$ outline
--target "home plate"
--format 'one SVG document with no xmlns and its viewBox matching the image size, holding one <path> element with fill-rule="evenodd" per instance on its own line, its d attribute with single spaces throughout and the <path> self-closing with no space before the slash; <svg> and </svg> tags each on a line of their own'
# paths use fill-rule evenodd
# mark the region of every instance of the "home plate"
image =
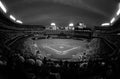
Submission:
<svg viewBox="0 0 120 79">
<path fill-rule="evenodd" d="M 43 47 L 46 48 L 47 48 L 55 52 L 57 53 L 55 54 L 64 55 L 68 53 L 70 53 L 68 52 L 78 48 L 80 47 L 76 47 L 62 44 L 61 46 L 61 44 L 59 45 L 54 44 L 56 45 L 48 45 Z"/>
</svg>

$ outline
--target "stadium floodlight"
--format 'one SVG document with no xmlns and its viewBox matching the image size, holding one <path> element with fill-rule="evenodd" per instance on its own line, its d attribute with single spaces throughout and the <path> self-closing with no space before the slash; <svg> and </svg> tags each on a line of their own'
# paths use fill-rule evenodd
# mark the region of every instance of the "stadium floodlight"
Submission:
<svg viewBox="0 0 120 79">
<path fill-rule="evenodd" d="M 100 25 L 102 26 L 110 26 L 110 23 L 104 23 L 102 24 Z"/>
<path fill-rule="evenodd" d="M 0 7 L 3 11 L 3 12 L 7 13 L 7 10 L 1 1 L 0 2 Z"/>
<path fill-rule="evenodd" d="M 115 22 L 116 18 L 115 20 L 115 17 L 113 17 L 110 22 L 111 24 Z"/>
<path fill-rule="evenodd" d="M 74 24 L 72 23 L 70 23 L 69 26 L 74 26 Z"/>
<path fill-rule="evenodd" d="M 120 8 L 117 12 L 117 16 L 119 16 L 120 12 Z"/>
<path fill-rule="evenodd" d="M 120 13 L 120 2 L 119 4 L 119 8 L 116 14 L 117 14 L 117 17 Z"/>
<path fill-rule="evenodd" d="M 22 24 L 23 24 L 23 22 L 19 20 L 16 20 L 17 23 Z"/>
<path fill-rule="evenodd" d="M 12 15 L 10 15 L 10 18 L 14 21 L 17 19 Z"/>
<path fill-rule="evenodd" d="M 80 26 L 84 24 L 83 23 L 79 23 Z"/>
<path fill-rule="evenodd" d="M 51 26 L 55 26 L 56 24 L 55 23 L 51 23 Z"/>
</svg>

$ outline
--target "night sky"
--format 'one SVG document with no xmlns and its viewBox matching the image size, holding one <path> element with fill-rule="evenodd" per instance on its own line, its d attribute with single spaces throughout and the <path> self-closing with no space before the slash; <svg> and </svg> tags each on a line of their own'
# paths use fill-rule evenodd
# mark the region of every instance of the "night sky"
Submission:
<svg viewBox="0 0 120 79">
<path fill-rule="evenodd" d="M 48 25 L 52 22 L 57 22 L 55 23 L 59 26 L 64 26 L 68 25 L 68 23 L 72 22 L 76 23 L 79 22 L 83 22 L 89 27 L 97 25 L 101 25 L 99 24 L 106 22 L 110 22 L 111 18 L 114 16 L 118 9 L 118 6 L 119 0 L 0 0 L 4 3 L 8 10 L 8 15 L 11 14 L 15 16 L 18 19 L 24 22 L 22 23 L 24 24 L 39 25 Z"/>
</svg>

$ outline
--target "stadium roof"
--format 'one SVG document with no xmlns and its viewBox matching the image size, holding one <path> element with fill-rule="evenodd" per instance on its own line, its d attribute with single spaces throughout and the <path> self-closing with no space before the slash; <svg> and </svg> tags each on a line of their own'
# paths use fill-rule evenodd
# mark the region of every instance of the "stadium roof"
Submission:
<svg viewBox="0 0 120 79">
<path fill-rule="evenodd" d="M 116 19 L 116 15 L 119 14 L 119 4 L 120 0 L 1 0 L 4 4 L 7 9 L 7 16 L 12 15 L 16 18 L 13 18 L 14 20 L 17 19 L 16 22 L 23 22 L 25 24 L 36 25 L 47 25 L 51 23 L 52 22 L 54 22 L 59 25 L 68 25 L 68 23 L 73 22 L 75 23 L 80 22 L 84 22 L 86 25 L 91 27 L 96 25 L 101 25 L 103 23 L 111 22 L 113 21 L 114 23 L 114 16 Z"/>
</svg>

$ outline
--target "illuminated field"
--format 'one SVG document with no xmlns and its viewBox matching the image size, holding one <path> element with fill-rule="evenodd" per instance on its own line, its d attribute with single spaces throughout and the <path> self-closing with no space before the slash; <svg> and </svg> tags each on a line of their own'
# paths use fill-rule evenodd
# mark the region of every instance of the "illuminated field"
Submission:
<svg viewBox="0 0 120 79">
<path fill-rule="evenodd" d="M 39 50 L 40 53 L 45 56 L 49 58 L 62 58 L 60 59 L 64 58 L 62 59 L 78 58 L 79 56 L 83 56 L 84 54 L 88 55 L 86 54 L 93 54 L 94 52 L 94 48 L 95 50 L 94 42 L 91 47 L 90 45 L 92 44 L 90 43 L 86 40 L 82 41 L 84 40 L 80 40 L 66 39 L 43 39 L 41 40 L 36 40 L 31 43 L 32 42 L 28 41 L 32 44 L 30 44 L 33 53 L 34 51 L 34 54 L 36 50 Z M 95 41 L 94 39 L 93 41 Z"/>
</svg>

